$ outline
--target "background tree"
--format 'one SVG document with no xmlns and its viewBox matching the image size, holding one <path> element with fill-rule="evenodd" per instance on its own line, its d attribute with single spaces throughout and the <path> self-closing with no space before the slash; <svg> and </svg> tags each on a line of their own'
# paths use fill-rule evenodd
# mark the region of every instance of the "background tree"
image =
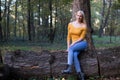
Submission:
<svg viewBox="0 0 120 80">
<path fill-rule="evenodd" d="M 1 12 L 0 19 L 0 41 L 4 40 L 3 39 L 2 27 L 1 22 L 2 24 L 2 18 L 1 14 L 2 16 L 1 5 L 1 0 L 0 1 L 0 14 Z"/>
<path fill-rule="evenodd" d="M 27 24 L 28 28 L 28 40 L 31 41 L 32 40 L 31 35 L 32 31 L 31 33 L 31 0 L 28 0 L 28 8 L 27 6 L 28 10 L 28 16 L 27 20 L 28 20 Z"/>
<path fill-rule="evenodd" d="M 111 27 L 113 27 L 114 31 L 113 33 L 112 31 L 112 37 L 111 37 L 112 39 L 114 35 L 115 38 L 115 34 L 117 38 L 118 35 L 116 34 L 119 34 L 119 30 L 118 29 L 120 28 L 116 27 L 119 25 L 116 23 L 119 23 L 119 16 L 118 18 L 119 14 L 118 14 L 120 7 L 119 9 L 119 4 L 118 0 L 92 0 L 91 3 L 92 7 L 91 5 L 91 18 L 92 16 L 91 21 L 92 19 L 91 24 L 94 30 L 93 36 L 96 35 L 98 35 L 99 38 L 101 38 L 105 36 L 109 36 L 110 31 L 110 27 Z M 111 23 L 109 22 L 114 22 L 117 24 L 114 24 L 111 26 Z M 110 39 L 114 41 L 116 40 Z M 114 17 L 112 16 L 113 14 L 114 16 Z"/>
<path fill-rule="evenodd" d="M 110 11 L 112 4 L 112 0 L 107 1 L 109 0 L 103 0 L 103 6 L 101 16 L 101 20 L 99 32 L 99 37 L 101 37 L 103 33 L 103 29 L 107 26 L 108 18 L 109 20 Z M 107 3 L 108 7 L 107 12 L 105 12 L 105 6 Z M 107 13 L 106 15 L 104 14 Z"/>
</svg>

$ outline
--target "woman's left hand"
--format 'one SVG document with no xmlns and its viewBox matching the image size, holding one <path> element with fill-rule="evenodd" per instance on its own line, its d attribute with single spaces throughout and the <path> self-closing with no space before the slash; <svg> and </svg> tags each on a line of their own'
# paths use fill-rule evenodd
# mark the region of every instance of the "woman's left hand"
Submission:
<svg viewBox="0 0 120 80">
<path fill-rule="evenodd" d="M 70 46 L 72 46 L 76 43 L 74 41 Z"/>
</svg>

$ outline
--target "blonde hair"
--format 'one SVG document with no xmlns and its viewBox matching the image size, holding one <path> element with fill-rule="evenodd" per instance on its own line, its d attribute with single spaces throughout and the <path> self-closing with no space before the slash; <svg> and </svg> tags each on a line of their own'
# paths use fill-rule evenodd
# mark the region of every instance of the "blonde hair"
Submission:
<svg viewBox="0 0 120 80">
<path fill-rule="evenodd" d="M 80 12 L 81 13 L 83 18 L 82 22 L 85 23 L 86 23 L 85 16 L 84 12 L 81 10 L 80 10 L 76 12 L 76 14 Z"/>
</svg>

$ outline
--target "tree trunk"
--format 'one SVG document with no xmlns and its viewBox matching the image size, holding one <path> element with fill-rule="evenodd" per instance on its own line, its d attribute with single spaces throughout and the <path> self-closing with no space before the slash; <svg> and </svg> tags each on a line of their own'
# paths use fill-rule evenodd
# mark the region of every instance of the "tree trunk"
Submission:
<svg viewBox="0 0 120 80">
<path fill-rule="evenodd" d="M 39 36 L 40 32 L 39 29 L 41 28 L 41 24 L 39 23 L 41 23 L 40 18 L 40 14 L 41 10 L 40 12 L 41 7 L 41 3 L 43 3 L 39 0 L 38 11 L 38 20 L 37 25 L 38 25 L 36 29 L 37 30 L 36 33 L 36 39 L 39 40 Z"/>
<path fill-rule="evenodd" d="M 7 21 L 6 19 L 7 24 L 6 22 L 6 29 L 7 27 L 6 32 L 7 36 L 6 37 L 8 41 L 10 37 L 10 28 L 9 24 L 10 16 L 10 9 L 11 1 L 13 0 L 9 0 L 7 3 L 7 11 L 6 15 L 7 19 L 6 17 Z"/>
<path fill-rule="evenodd" d="M 3 39 L 2 27 L 1 24 L 2 20 L 2 16 L 0 15 L 0 41 L 4 40 Z M 3 14 L 1 12 L 1 0 L 0 1 L 0 14 Z"/>
<path fill-rule="evenodd" d="M 107 25 L 110 13 L 110 10 L 112 5 L 112 1 L 111 0 L 109 1 L 109 5 L 106 16 L 105 15 L 105 0 L 103 0 L 103 6 L 101 16 L 101 23 L 100 24 L 99 35 L 97 36 L 102 37 L 103 33 L 103 30 Z"/>
<path fill-rule="evenodd" d="M 6 26 L 6 20 L 7 8 L 6 3 L 7 5 L 7 0 L 5 0 L 5 8 L 3 16 L 4 22 L 4 28 L 3 26 L 4 30 L 3 28 L 4 37 L 4 41 L 8 40 L 7 39 L 7 36 L 6 31 L 7 33 Z"/>
<path fill-rule="evenodd" d="M 17 22 L 17 10 L 18 0 L 16 0 L 15 5 L 15 19 L 14 32 L 14 36 L 16 39 L 16 30 L 17 24 L 16 26 Z"/>
<path fill-rule="evenodd" d="M 105 28 L 109 19 L 110 11 L 112 6 L 112 2 L 113 1 L 109 0 L 109 5 L 105 19 L 103 26 L 103 28 Z"/>
<path fill-rule="evenodd" d="M 31 33 L 32 39 L 34 42 L 35 39 L 35 35 L 36 37 L 35 33 L 35 29 L 34 22 L 34 12 L 32 7 L 31 10 L 31 23 L 30 21 L 31 27 Z"/>
<path fill-rule="evenodd" d="M 21 0 L 21 4 L 22 10 L 23 11 L 22 14 L 23 20 L 22 20 L 23 32 L 23 37 L 22 38 L 24 42 L 25 38 L 26 30 L 25 25 L 25 21 L 24 8 L 23 1 Z"/>
<path fill-rule="evenodd" d="M 0 51 L 0 65 L 2 63 L 3 65 L 2 53 L 1 52 L 1 48 Z"/>
<path fill-rule="evenodd" d="M 38 11 L 38 25 L 40 28 L 40 13 L 41 6 L 40 2 L 41 4 L 40 0 L 39 0 Z"/>
<path fill-rule="evenodd" d="M 103 0 L 103 6 L 102 4 L 103 8 L 102 6 L 101 18 L 100 24 L 99 35 L 97 36 L 102 37 L 103 31 L 103 26 L 104 20 L 105 8 L 105 0 Z"/>
<path fill-rule="evenodd" d="M 30 9 L 31 5 L 30 4 L 31 0 L 28 0 L 28 8 L 27 6 L 28 10 L 28 15 L 27 20 L 28 18 L 27 22 L 28 20 L 27 24 L 28 28 L 28 40 L 31 41 L 32 40 L 31 37 L 31 24 L 30 26 L 31 22 L 30 24 L 31 20 L 30 15 L 31 17 L 30 13 Z"/>
<path fill-rule="evenodd" d="M 51 43 L 53 43 L 54 40 L 55 30 L 53 27 L 52 20 L 53 22 L 52 17 L 52 0 L 49 0 L 49 4 L 50 16 L 50 29 L 49 38 Z"/>
<path fill-rule="evenodd" d="M 87 24 L 88 30 L 87 38 L 88 44 L 89 49 L 92 50 L 94 49 L 94 46 L 92 38 L 92 31 L 91 22 L 91 18 L 90 5 L 90 0 L 74 0 L 73 3 L 73 7 L 72 16 L 72 20 L 74 20 L 76 11 L 81 10 L 83 10 L 84 11 Z"/>
</svg>

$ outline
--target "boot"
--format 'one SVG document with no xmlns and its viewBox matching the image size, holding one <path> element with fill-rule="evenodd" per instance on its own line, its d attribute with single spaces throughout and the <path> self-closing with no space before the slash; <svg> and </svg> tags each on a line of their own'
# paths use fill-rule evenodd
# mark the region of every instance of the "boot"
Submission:
<svg viewBox="0 0 120 80">
<path fill-rule="evenodd" d="M 70 74 L 71 72 L 72 66 L 71 65 L 67 65 L 67 69 L 66 70 L 62 70 L 62 74 Z"/>
<path fill-rule="evenodd" d="M 80 72 L 77 73 L 78 77 L 78 80 L 85 80 L 84 77 L 84 73 Z"/>
</svg>

